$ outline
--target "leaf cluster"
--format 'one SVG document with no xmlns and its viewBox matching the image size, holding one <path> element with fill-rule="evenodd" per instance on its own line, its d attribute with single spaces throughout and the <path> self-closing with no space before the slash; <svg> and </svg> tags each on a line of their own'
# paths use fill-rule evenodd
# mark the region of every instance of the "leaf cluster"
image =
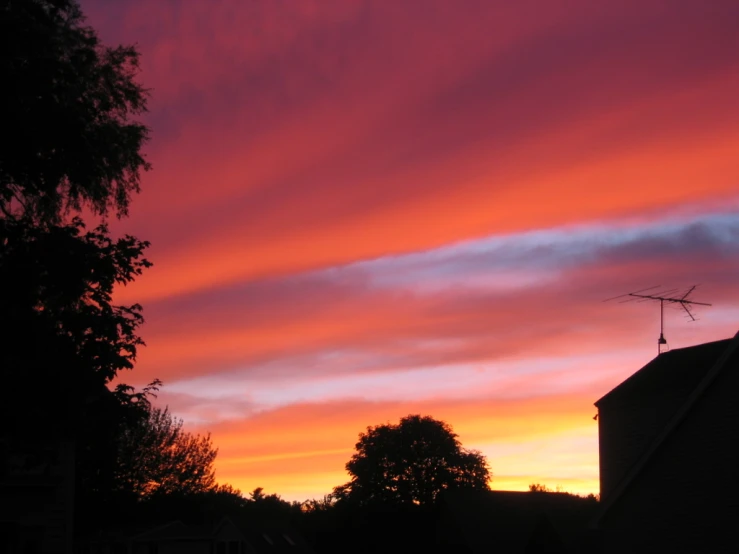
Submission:
<svg viewBox="0 0 739 554">
<path fill-rule="evenodd" d="M 4 332 L 0 334 L 0 366 L 6 386 L 18 394 L 3 404 L 2 410 L 16 425 L 35 418 L 40 421 L 67 422 L 79 415 L 85 404 L 120 372 L 133 367 L 138 348 L 144 344 L 137 331 L 143 320 L 141 305 L 118 306 L 112 301 L 115 287 L 128 284 L 152 264 L 142 255 L 149 244 L 129 236 L 113 240 L 103 225 L 89 232 L 78 217 L 68 224 L 40 227 L 27 218 L 0 218 L 0 313 L 9 318 Z M 23 396 L 34 395 L 35 403 L 32 411 Z"/>
<path fill-rule="evenodd" d="M 134 118 L 146 111 L 148 93 L 136 80 L 139 67 L 139 55 L 133 46 L 107 47 L 101 44 L 94 29 L 86 25 L 80 8 L 74 0 L 0 0 L 0 109 L 0 120 L 3 126 L 4 146 L 0 152 L 0 212 L 7 217 L 30 217 L 38 222 L 58 223 L 65 212 L 88 206 L 94 213 L 104 214 L 111 210 L 120 215 L 126 215 L 131 194 L 139 191 L 140 173 L 150 168 L 140 150 L 148 139 L 148 128 Z"/>
<path fill-rule="evenodd" d="M 117 466 L 117 480 L 120 488 L 143 499 L 157 495 L 178 494 L 196 494 L 216 490 L 214 462 L 218 453 L 211 443 L 210 434 L 202 435 L 186 432 L 183 428 L 183 421 L 172 416 L 167 408 L 150 407 L 143 419 L 124 429 L 119 439 L 119 446 Z M 223 493 L 232 492 L 222 489 Z"/>
</svg>

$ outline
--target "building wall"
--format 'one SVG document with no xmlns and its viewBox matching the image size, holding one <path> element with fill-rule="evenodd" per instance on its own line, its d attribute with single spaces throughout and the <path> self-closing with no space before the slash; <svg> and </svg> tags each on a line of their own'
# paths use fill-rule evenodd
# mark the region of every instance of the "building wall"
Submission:
<svg viewBox="0 0 739 554">
<path fill-rule="evenodd" d="M 598 423 L 599 427 L 599 454 L 601 499 L 605 500 L 635 463 L 642 457 L 656 437 L 660 434 L 672 417 L 687 398 L 689 391 L 667 389 L 653 395 L 649 399 L 639 398 L 619 397 L 604 401 L 599 407 Z"/>
<path fill-rule="evenodd" d="M 662 445 L 649 462 L 602 519 L 604 552 L 736 552 L 739 539 L 735 531 L 739 516 L 739 403 L 739 355 L 734 354 L 733 359 L 694 406 L 683 421 Z"/>
</svg>

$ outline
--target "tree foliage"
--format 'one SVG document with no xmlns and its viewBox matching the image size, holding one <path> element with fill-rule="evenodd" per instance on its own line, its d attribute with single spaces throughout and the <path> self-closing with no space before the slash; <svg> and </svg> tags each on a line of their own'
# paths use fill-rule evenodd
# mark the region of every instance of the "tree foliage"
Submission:
<svg viewBox="0 0 739 554">
<path fill-rule="evenodd" d="M 303 502 L 301 506 L 302 511 L 306 513 L 315 513 L 331 511 L 335 506 L 338 498 L 332 494 L 327 494 L 319 499 L 309 499 Z"/>
<path fill-rule="evenodd" d="M 207 524 L 214 525 L 222 521 L 227 516 L 236 519 L 243 515 L 247 501 L 240 491 L 228 485 L 217 485 L 211 489 L 200 493 L 181 493 L 159 494 L 138 500 L 128 514 L 129 518 L 139 523 L 143 526 L 151 527 L 157 523 L 166 523 L 177 519 L 188 525 L 196 525 Z"/>
<path fill-rule="evenodd" d="M 487 489 L 491 474 L 485 457 L 478 451 L 464 449 L 449 424 L 426 416 L 410 415 L 401 419 L 398 424 L 388 424 L 368 427 L 366 432 L 359 435 L 355 453 L 345 466 L 351 477 L 349 482 L 335 489 L 334 493 L 338 498 L 365 504 L 376 502 L 391 504 L 414 504 L 427 505 L 435 502 L 439 494 L 446 489 L 459 488 Z"/>
<path fill-rule="evenodd" d="M 18 392 L 33 391 L 34 403 L 32 410 L 23 394 L 17 394 L 0 409 L 12 429 L 44 421 L 52 434 L 61 426 L 72 432 L 90 403 L 121 370 L 131 368 L 142 341 L 136 331 L 143 321 L 140 305 L 120 306 L 112 303 L 113 287 L 128 284 L 151 264 L 142 256 L 149 243 L 127 236 L 113 240 L 104 224 L 88 231 L 79 216 L 69 219 L 70 212 L 86 208 L 96 214 L 126 214 L 131 194 L 138 191 L 140 171 L 149 167 L 140 151 L 149 130 L 131 118 L 146 110 L 146 93 L 136 81 L 138 55 L 133 47 L 106 47 L 100 43 L 94 30 L 84 25 L 84 18 L 75 0 L 0 0 L 0 117 L 4 139 L 0 154 L 0 309 L 7 325 L 0 339 L 0 367 L 6 388 Z"/>
<path fill-rule="evenodd" d="M 194 494 L 216 490 L 214 463 L 218 450 L 212 446 L 210 435 L 191 434 L 183 429 L 183 421 L 172 416 L 167 408 L 149 407 L 141 420 L 124 429 L 119 439 L 119 447 L 117 469 L 117 483 L 123 490 L 132 492 L 137 498 L 145 498 L 165 494 Z"/>
<path fill-rule="evenodd" d="M 32 408 L 21 394 L 2 403 L 4 415 L 21 427 L 35 418 L 48 422 L 73 423 L 69 417 L 80 417 L 80 412 L 121 370 L 132 369 L 138 349 L 143 343 L 136 331 L 143 321 L 140 305 L 122 306 L 113 303 L 114 286 L 128 284 L 151 264 L 142 255 L 148 244 L 129 236 L 114 240 L 110 238 L 104 225 L 88 232 L 80 219 L 76 218 L 69 224 L 42 227 L 29 225 L 27 220 L 0 218 L 0 310 L 9 324 L 0 336 L 0 360 L 5 386 L 16 391 L 33 390 L 34 404 Z"/>
<path fill-rule="evenodd" d="M 0 90 L 0 119 L 5 140 L 0 153 L 0 211 L 7 217 L 29 217 L 38 223 L 59 223 L 61 216 L 69 209 L 77 211 L 86 206 L 98 215 L 113 210 L 120 216 L 127 213 L 131 194 L 139 191 L 140 171 L 150 169 L 140 150 L 148 137 L 148 127 L 133 119 L 146 110 L 147 93 L 136 80 L 140 57 L 132 46 L 107 47 L 101 44 L 94 29 L 85 25 L 81 10 L 75 0 L 0 0 L 0 74 L 4 83 Z"/>
<path fill-rule="evenodd" d="M 97 395 L 91 395 L 83 405 L 84 421 L 75 426 L 76 457 L 75 462 L 75 481 L 76 523 L 81 527 L 94 528 L 118 517 L 124 516 L 135 505 L 137 498 L 130 492 L 122 491 L 118 480 L 119 458 L 119 440 L 125 430 L 140 423 L 147 415 L 151 407 L 150 398 L 162 383 L 156 380 L 141 391 L 135 391 L 132 387 L 120 384 L 112 390 L 102 386 Z"/>
<path fill-rule="evenodd" d="M 87 229 L 81 214 L 127 216 L 131 196 L 139 191 L 141 173 L 150 168 L 142 152 L 150 130 L 136 119 L 145 112 L 148 93 L 137 80 L 139 56 L 134 46 L 104 46 L 86 22 L 76 0 L 0 0 L 0 117 L 4 139 L 0 156 L 0 309 L 4 322 L 0 340 L 0 372 L 7 395 L 0 407 L 3 424 L 0 441 L 7 452 L 23 443 L 48 444 L 63 435 L 76 443 L 76 520 L 94 528 L 114 510 L 123 513 L 123 499 L 164 493 L 210 491 L 216 503 L 238 504 L 240 494 L 214 488 L 213 464 L 216 454 L 208 436 L 191 435 L 165 410 L 153 409 L 148 399 L 158 382 L 138 393 L 123 384 L 110 391 L 111 383 L 125 370 L 132 369 L 143 341 L 138 333 L 143 320 L 141 305 L 120 305 L 114 302 L 114 289 L 129 284 L 152 264 L 143 255 L 149 244 L 130 236 L 112 238 L 105 224 Z"/>
<path fill-rule="evenodd" d="M 529 492 L 542 493 L 551 493 L 556 492 L 546 485 L 538 483 L 533 483 L 529 485 Z M 559 492 L 561 491 L 556 491 Z"/>
<path fill-rule="evenodd" d="M 184 432 L 182 421 L 151 405 L 149 399 L 160 383 L 156 381 L 139 392 L 121 383 L 111 391 L 112 382 L 125 370 L 132 369 L 143 341 L 138 333 L 143 320 L 141 306 L 114 303 L 114 289 L 129 284 L 152 264 L 143 255 L 149 244 L 130 236 L 112 238 L 106 224 L 87 229 L 81 214 L 127 216 L 131 196 L 139 191 L 141 173 L 150 168 L 142 152 L 150 130 L 136 119 L 145 112 L 148 93 L 137 80 L 139 56 L 134 46 L 104 46 L 86 22 L 76 0 L 0 0 L 0 117 L 4 139 L 0 154 L 0 307 L 5 324 L 0 335 L 0 376 L 8 393 L 1 404 L 3 457 L 32 443 L 45 446 L 63 437 L 76 443 L 75 482 L 76 522 L 92 530 L 114 520 L 142 498 L 199 496 L 209 505 L 237 508 L 246 501 L 236 490 L 215 486 L 213 464 L 217 453 L 209 437 Z"/>
</svg>

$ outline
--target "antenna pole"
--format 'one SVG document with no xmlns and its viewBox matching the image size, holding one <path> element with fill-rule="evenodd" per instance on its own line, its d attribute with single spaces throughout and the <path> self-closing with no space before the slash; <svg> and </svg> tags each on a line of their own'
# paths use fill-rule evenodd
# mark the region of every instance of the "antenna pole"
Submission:
<svg viewBox="0 0 739 554">
<path fill-rule="evenodd" d="M 661 349 L 663 344 L 667 344 L 663 334 L 664 316 L 664 299 L 660 298 L 660 335 L 658 339 L 658 348 L 657 353 L 659 356 L 662 352 Z"/>
<path fill-rule="evenodd" d="M 658 355 L 662 354 L 662 347 L 667 345 L 667 341 L 664 337 L 664 306 L 665 302 L 673 304 L 683 308 L 683 309 L 692 322 L 696 319 L 690 308 L 695 305 L 704 306 L 710 306 L 712 304 L 690 300 L 687 297 L 696 289 L 697 285 L 693 285 L 686 291 L 680 292 L 676 292 L 678 289 L 665 290 L 661 287 L 657 286 L 607 299 L 606 301 L 621 299 L 620 302 L 639 301 L 645 301 L 652 300 L 660 302 L 660 335 L 658 339 Z M 660 291 L 649 294 L 644 293 L 655 289 L 660 289 Z"/>
</svg>

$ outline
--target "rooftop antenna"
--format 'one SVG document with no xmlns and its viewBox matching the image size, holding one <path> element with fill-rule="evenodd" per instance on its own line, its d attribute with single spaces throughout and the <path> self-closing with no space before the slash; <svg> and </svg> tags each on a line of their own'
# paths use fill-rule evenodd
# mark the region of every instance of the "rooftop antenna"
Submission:
<svg viewBox="0 0 739 554">
<path fill-rule="evenodd" d="M 697 284 L 686 289 L 675 289 L 661 290 L 662 286 L 655 286 L 607 299 L 605 301 L 620 299 L 619 303 L 635 301 L 643 302 L 646 301 L 659 301 L 660 305 L 660 333 L 657 343 L 657 355 L 663 353 L 662 347 L 667 345 L 667 341 L 664 337 L 664 304 L 675 304 L 682 307 L 691 321 L 697 321 L 691 309 L 692 305 L 711 306 L 709 303 L 697 302 L 692 300 L 688 300 L 688 296 L 697 288 Z M 647 291 L 652 291 L 646 295 Z"/>
</svg>

